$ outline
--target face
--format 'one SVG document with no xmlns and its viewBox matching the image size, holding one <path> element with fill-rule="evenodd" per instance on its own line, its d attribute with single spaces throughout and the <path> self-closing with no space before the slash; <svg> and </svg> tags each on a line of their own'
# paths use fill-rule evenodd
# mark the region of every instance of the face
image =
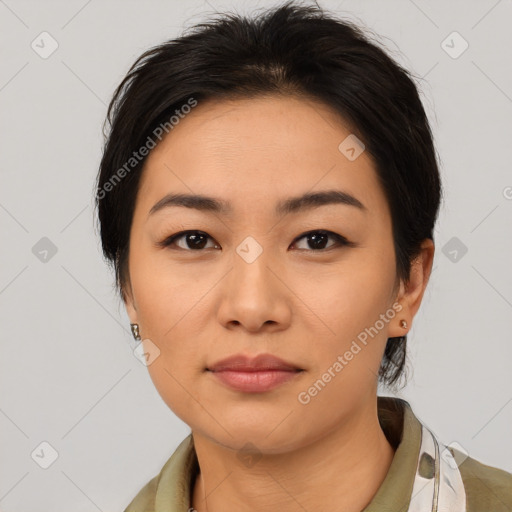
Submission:
<svg viewBox="0 0 512 512">
<path fill-rule="evenodd" d="M 199 103 L 149 155 L 146 161 L 137 197 L 130 237 L 129 270 L 126 305 L 131 322 L 139 324 L 145 350 L 160 354 L 147 366 L 151 377 L 164 402 L 196 433 L 236 450 L 249 440 L 263 452 L 284 452 L 310 443 L 347 422 L 375 400 L 378 370 L 387 338 L 405 334 L 398 321 L 405 316 L 410 324 L 412 309 L 403 285 L 395 289 L 395 260 L 390 212 L 370 155 L 349 141 L 338 147 L 352 132 L 326 105 L 302 99 L 267 97 L 254 99 Z M 279 385 L 263 391 L 243 391 L 225 383 L 208 368 L 226 357 L 241 354 L 251 357 L 270 353 L 300 369 Z M 226 208 L 215 209 L 213 202 L 164 205 L 151 211 L 168 194 L 202 195 L 215 199 Z M 335 193 L 312 200 L 285 205 L 288 199 L 332 190 L 354 199 L 334 202 Z"/>
</svg>

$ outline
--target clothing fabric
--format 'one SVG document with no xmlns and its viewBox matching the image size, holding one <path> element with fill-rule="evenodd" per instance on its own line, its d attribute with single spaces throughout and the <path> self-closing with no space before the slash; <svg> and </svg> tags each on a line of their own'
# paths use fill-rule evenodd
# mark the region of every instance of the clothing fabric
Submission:
<svg viewBox="0 0 512 512">
<path fill-rule="evenodd" d="M 389 442 L 396 450 L 386 477 L 370 503 L 362 512 L 512 512 L 512 474 L 497 468 L 488 466 L 468 456 L 461 447 L 445 446 L 414 414 L 408 402 L 398 398 L 378 397 L 378 415 L 381 426 Z M 148 482 L 133 499 L 124 512 L 193 512 L 191 501 L 195 479 L 200 470 L 191 433 L 181 443 L 157 475 Z"/>
</svg>

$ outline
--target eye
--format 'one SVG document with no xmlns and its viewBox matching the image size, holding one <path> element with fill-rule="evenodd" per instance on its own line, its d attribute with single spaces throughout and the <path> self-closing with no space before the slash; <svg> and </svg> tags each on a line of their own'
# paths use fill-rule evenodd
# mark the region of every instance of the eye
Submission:
<svg viewBox="0 0 512 512">
<path fill-rule="evenodd" d="M 208 239 L 213 240 L 206 232 L 194 230 L 184 231 L 175 234 L 156 244 L 161 247 L 171 247 L 174 245 L 180 249 L 192 251 L 199 251 L 210 248 L 220 248 L 219 244 L 215 243 L 208 248 L 207 243 Z M 296 245 L 298 240 L 306 239 L 306 243 L 313 247 L 299 248 L 299 250 L 307 250 L 315 252 L 320 252 L 328 250 L 336 246 L 348 246 L 352 247 L 356 245 L 349 241 L 344 237 L 334 232 L 323 230 L 314 230 L 306 233 L 297 238 L 292 245 Z M 333 239 L 334 243 L 325 247 L 329 238 Z"/>
<path fill-rule="evenodd" d="M 198 251 L 212 247 L 206 247 L 206 240 L 209 239 L 213 240 L 207 233 L 200 231 L 185 231 L 174 234 L 163 241 L 158 243 L 159 246 L 164 247 L 169 247 L 175 244 L 176 241 L 183 239 L 184 245 L 176 244 L 180 249 Z M 219 244 L 214 244 L 214 248 L 219 248 Z"/>
<path fill-rule="evenodd" d="M 305 238 L 307 243 L 313 247 L 312 249 L 307 247 L 299 250 L 310 250 L 315 252 L 319 252 L 330 249 L 334 246 L 342 246 L 344 245 L 351 246 L 355 245 L 342 236 L 332 232 L 324 230 L 315 230 L 304 234 L 297 238 L 294 244 L 299 240 Z M 329 238 L 335 239 L 335 242 L 329 246 L 326 247 L 326 244 Z"/>
</svg>

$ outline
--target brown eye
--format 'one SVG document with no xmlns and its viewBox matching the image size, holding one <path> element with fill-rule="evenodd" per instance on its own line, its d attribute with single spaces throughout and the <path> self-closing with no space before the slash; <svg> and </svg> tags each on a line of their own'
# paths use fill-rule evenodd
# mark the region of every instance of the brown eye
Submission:
<svg viewBox="0 0 512 512">
<path fill-rule="evenodd" d="M 157 246 L 183 250 L 191 252 L 212 248 L 221 248 L 207 233 L 200 231 L 183 231 L 173 235 L 158 243 Z M 293 245 L 297 245 L 297 241 L 305 239 L 307 247 L 299 247 L 299 250 L 305 250 L 315 252 L 321 252 L 326 251 L 332 248 L 343 246 L 349 246 L 353 247 L 355 245 L 344 237 L 330 231 L 322 230 L 315 230 L 304 234 L 296 239 Z M 207 246 L 208 240 L 212 241 L 213 245 Z M 329 244 L 329 239 L 333 239 L 333 243 Z"/>
<path fill-rule="evenodd" d="M 329 231 L 321 230 L 317 230 L 315 231 L 311 231 L 297 238 L 294 244 L 296 244 L 298 240 L 305 238 L 308 247 L 298 248 L 301 250 L 309 250 L 318 252 L 329 249 L 336 246 L 352 245 L 349 241 L 340 235 Z M 330 245 L 327 245 L 330 237 L 335 242 Z"/>
<path fill-rule="evenodd" d="M 206 246 L 208 239 L 214 240 L 209 235 L 201 231 L 184 231 L 171 236 L 159 243 L 160 246 L 165 247 L 169 247 L 175 245 L 180 249 L 194 251 L 199 251 L 207 248 L 211 248 Z M 218 244 L 214 244 L 213 248 L 218 247 Z"/>
</svg>

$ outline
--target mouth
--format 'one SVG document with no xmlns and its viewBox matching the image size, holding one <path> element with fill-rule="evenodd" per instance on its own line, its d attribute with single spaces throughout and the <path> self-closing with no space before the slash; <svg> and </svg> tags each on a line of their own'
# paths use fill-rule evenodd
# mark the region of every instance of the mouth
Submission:
<svg viewBox="0 0 512 512">
<path fill-rule="evenodd" d="M 245 370 L 223 369 L 225 370 L 215 371 L 208 370 L 217 380 L 231 389 L 238 391 L 249 393 L 260 393 L 269 391 L 279 386 L 296 378 L 304 372 L 304 370 L 298 369 L 289 370 L 269 369 L 263 369 L 244 371 Z"/>
<path fill-rule="evenodd" d="M 252 358 L 243 354 L 239 354 L 222 360 L 205 369 L 212 374 L 215 379 L 231 389 L 249 393 L 259 393 L 271 390 L 301 375 L 305 370 L 294 364 L 277 357 L 270 354 L 261 354 Z"/>
<path fill-rule="evenodd" d="M 303 369 L 296 365 L 271 354 L 260 354 L 256 357 L 252 357 L 242 354 L 238 354 L 224 359 L 213 364 L 206 369 L 213 372 L 228 371 L 246 372 L 269 371 L 302 371 Z"/>
</svg>

